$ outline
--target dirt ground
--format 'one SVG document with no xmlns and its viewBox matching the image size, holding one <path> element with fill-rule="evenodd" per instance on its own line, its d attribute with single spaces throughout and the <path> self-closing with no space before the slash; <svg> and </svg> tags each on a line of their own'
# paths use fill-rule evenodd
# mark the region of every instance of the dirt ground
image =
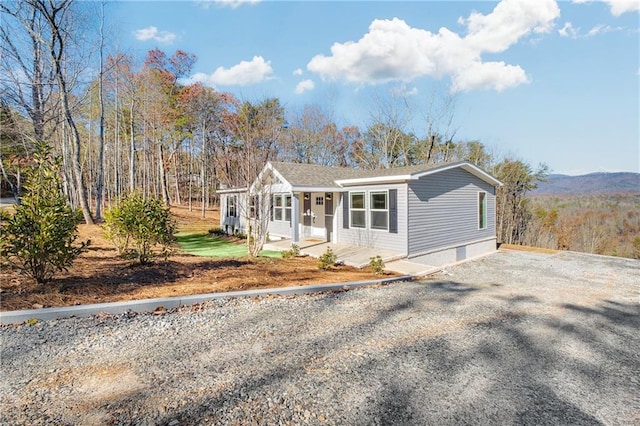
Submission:
<svg viewBox="0 0 640 426">
<path fill-rule="evenodd" d="M 89 249 L 78 258 L 68 272 L 60 272 L 47 285 L 37 285 L 27 277 L 3 264 L 0 271 L 0 307 L 2 311 L 120 301 L 274 287 L 296 286 L 310 284 L 344 282 L 380 278 L 366 269 L 339 266 L 327 271 L 318 270 L 316 259 L 309 258 L 279 259 L 262 258 L 222 259 L 193 256 L 180 251 L 179 247 L 175 246 L 175 254 L 166 262 L 159 258 L 151 265 L 133 265 L 131 261 L 118 256 L 113 245 L 104 238 L 100 225 L 79 225 L 79 241 L 92 240 Z M 205 232 L 219 223 L 219 214 L 217 210 L 208 210 L 204 220 L 198 207 L 191 211 L 184 207 L 172 207 L 172 212 L 177 222 L 178 231 Z"/>
</svg>

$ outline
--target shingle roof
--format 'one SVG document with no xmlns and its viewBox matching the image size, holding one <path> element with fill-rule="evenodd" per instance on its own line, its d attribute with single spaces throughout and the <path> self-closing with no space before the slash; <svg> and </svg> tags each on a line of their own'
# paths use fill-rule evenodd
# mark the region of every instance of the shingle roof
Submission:
<svg viewBox="0 0 640 426">
<path fill-rule="evenodd" d="M 342 167 L 334 167 L 311 164 L 276 162 L 271 162 L 272 166 L 293 186 L 325 187 L 337 187 L 336 180 L 363 178 L 385 177 L 390 176 L 410 175 L 430 170 L 434 168 L 443 166 L 445 164 L 421 165 L 401 167 L 385 169 L 367 170 Z"/>
<path fill-rule="evenodd" d="M 334 167 L 310 164 L 277 162 L 271 162 L 274 169 L 281 174 L 283 178 L 293 186 L 325 187 L 338 187 L 335 181 L 341 179 L 368 177 L 364 172 L 371 172 L 357 169 L 341 167 Z"/>
</svg>

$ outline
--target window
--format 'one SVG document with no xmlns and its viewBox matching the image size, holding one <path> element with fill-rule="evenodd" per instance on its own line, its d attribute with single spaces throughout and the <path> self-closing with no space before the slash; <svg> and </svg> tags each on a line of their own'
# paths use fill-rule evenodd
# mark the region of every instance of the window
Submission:
<svg viewBox="0 0 640 426">
<path fill-rule="evenodd" d="M 370 192 L 370 207 L 371 225 L 371 229 L 388 230 L 389 217 L 388 204 L 388 194 L 385 190 L 384 192 Z"/>
<path fill-rule="evenodd" d="M 259 217 L 259 197 L 258 195 L 254 195 L 249 197 L 249 217 L 253 219 L 258 219 Z"/>
<path fill-rule="evenodd" d="M 285 221 L 291 221 L 292 203 L 292 196 L 290 195 L 285 195 L 285 204 L 284 202 L 285 210 Z"/>
<path fill-rule="evenodd" d="M 226 209 L 227 207 L 226 216 L 229 217 L 237 217 L 237 195 L 228 195 L 227 198 L 227 204 Z"/>
<path fill-rule="evenodd" d="M 274 195 L 273 198 L 273 203 L 274 207 L 273 212 L 273 216 L 274 220 L 278 221 L 282 221 L 283 219 L 283 200 L 281 195 Z"/>
<path fill-rule="evenodd" d="M 366 219 L 365 196 L 365 192 L 351 192 L 350 195 L 350 226 L 354 228 L 366 228 Z"/>
<path fill-rule="evenodd" d="M 316 197 L 315 201 L 315 205 L 319 206 L 324 205 L 324 199 L 321 195 L 320 197 Z"/>
<path fill-rule="evenodd" d="M 478 225 L 479 229 L 487 229 L 487 201 L 486 192 L 478 192 Z"/>
</svg>

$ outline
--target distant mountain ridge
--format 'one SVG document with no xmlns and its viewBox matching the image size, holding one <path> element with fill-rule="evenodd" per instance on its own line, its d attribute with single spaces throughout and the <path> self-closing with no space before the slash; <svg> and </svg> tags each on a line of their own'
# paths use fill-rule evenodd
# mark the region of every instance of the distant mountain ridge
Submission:
<svg viewBox="0 0 640 426">
<path fill-rule="evenodd" d="M 640 173 L 624 172 L 617 172 L 611 173 L 599 172 L 577 176 L 573 176 L 558 174 L 552 174 L 547 177 L 547 182 L 540 182 L 537 189 L 531 192 L 532 195 L 588 195 L 625 193 L 623 194 L 640 194 Z"/>
</svg>

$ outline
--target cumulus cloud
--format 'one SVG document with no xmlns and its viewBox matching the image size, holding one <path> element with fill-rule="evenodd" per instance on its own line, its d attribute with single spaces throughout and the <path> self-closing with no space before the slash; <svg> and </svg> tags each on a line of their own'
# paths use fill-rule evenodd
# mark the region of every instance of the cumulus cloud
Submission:
<svg viewBox="0 0 640 426">
<path fill-rule="evenodd" d="M 487 16 L 474 11 L 468 18 L 460 18 L 459 23 L 467 27 L 467 33 L 464 37 L 444 27 L 436 33 L 411 27 L 401 19 L 375 20 L 370 24 L 368 32 L 360 40 L 333 44 L 330 56 L 316 55 L 307 65 L 308 70 L 330 80 L 340 79 L 348 82 L 374 84 L 395 81 L 408 82 L 418 77 L 427 76 L 440 77 L 449 75 L 452 79 L 452 89 L 460 91 L 479 89 L 503 90 L 529 81 L 523 69 L 516 65 L 508 65 L 503 62 L 483 62 L 482 53 L 502 53 L 522 38 L 532 33 L 544 33 L 552 31 L 554 20 L 561 14 L 555 0 L 503 0 Z"/>
<path fill-rule="evenodd" d="M 631 12 L 640 11 L 640 1 L 636 0 L 601 0 L 605 3 L 608 4 L 610 8 L 611 14 L 615 16 L 619 16 L 625 13 Z M 573 3 L 588 3 L 594 0 L 573 0 Z"/>
<path fill-rule="evenodd" d="M 301 94 L 305 92 L 306 91 L 313 90 L 315 86 L 314 82 L 311 80 L 306 79 L 302 81 L 297 84 L 295 90 L 294 89 L 295 94 Z"/>
<path fill-rule="evenodd" d="M 270 79 L 273 72 L 270 61 L 266 61 L 260 56 L 254 56 L 251 61 L 242 61 L 238 64 L 230 68 L 218 67 L 212 74 L 200 73 L 195 74 L 187 80 L 189 83 L 200 82 L 209 86 L 215 86 L 219 85 L 230 86 L 245 86 L 259 83 L 264 81 Z"/>
<path fill-rule="evenodd" d="M 135 35 L 136 39 L 142 41 L 153 40 L 159 43 L 169 44 L 175 40 L 176 36 L 175 34 L 167 31 L 159 31 L 157 27 L 153 26 L 149 26 L 149 27 L 141 29 L 135 31 Z"/>
<path fill-rule="evenodd" d="M 296 76 L 301 76 L 303 74 L 303 70 L 299 68 L 293 71 L 293 75 Z"/>
</svg>

